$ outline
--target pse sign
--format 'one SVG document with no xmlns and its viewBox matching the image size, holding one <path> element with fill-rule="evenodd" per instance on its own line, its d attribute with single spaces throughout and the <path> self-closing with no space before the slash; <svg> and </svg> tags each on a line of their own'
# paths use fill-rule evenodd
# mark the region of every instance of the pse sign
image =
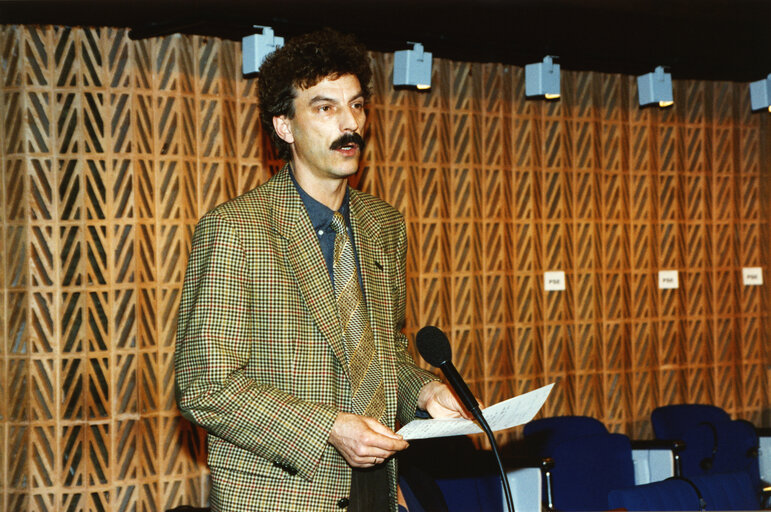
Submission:
<svg viewBox="0 0 771 512">
<path fill-rule="evenodd" d="M 677 289 L 679 285 L 678 276 L 678 270 L 660 270 L 658 274 L 658 285 L 659 289 Z"/>
<path fill-rule="evenodd" d="M 745 286 L 754 286 L 762 285 L 763 281 L 762 268 L 760 267 L 746 267 L 742 269 L 742 279 Z"/>
<path fill-rule="evenodd" d="M 566 289 L 565 280 L 565 271 L 548 271 L 544 273 L 544 291 L 561 291 Z"/>
</svg>

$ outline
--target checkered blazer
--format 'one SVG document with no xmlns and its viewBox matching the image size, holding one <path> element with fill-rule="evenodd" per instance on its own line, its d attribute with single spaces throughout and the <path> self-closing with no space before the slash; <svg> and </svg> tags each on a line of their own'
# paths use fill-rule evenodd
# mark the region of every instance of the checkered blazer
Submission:
<svg viewBox="0 0 771 512">
<path fill-rule="evenodd" d="M 327 440 L 338 411 L 350 411 L 351 392 L 333 289 L 314 230 L 286 167 L 265 184 L 208 212 L 196 226 L 181 299 L 174 365 L 177 403 L 184 416 L 208 430 L 208 460 L 214 477 L 219 468 L 228 473 L 235 484 L 212 489 L 212 505 L 249 510 L 338 510 L 338 500 L 349 496 L 351 468 Z M 390 427 L 413 420 L 420 387 L 436 377 L 416 367 L 407 350 L 407 339 L 401 332 L 405 316 L 406 228 L 402 217 L 394 208 L 373 196 L 350 190 L 350 214 L 378 356 L 382 367 L 386 398 L 385 423 Z M 389 461 L 393 508 L 396 509 L 396 463 Z M 253 483 L 251 492 L 236 481 Z"/>
</svg>

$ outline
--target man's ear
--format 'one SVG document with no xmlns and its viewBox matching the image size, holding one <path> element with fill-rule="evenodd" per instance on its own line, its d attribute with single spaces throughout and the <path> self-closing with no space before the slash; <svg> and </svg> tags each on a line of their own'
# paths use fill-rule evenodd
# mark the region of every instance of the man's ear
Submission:
<svg viewBox="0 0 771 512">
<path fill-rule="evenodd" d="M 292 133 L 290 124 L 289 120 L 285 114 L 281 116 L 273 116 L 273 125 L 277 135 L 284 141 L 289 144 L 294 143 L 294 138 Z"/>
</svg>

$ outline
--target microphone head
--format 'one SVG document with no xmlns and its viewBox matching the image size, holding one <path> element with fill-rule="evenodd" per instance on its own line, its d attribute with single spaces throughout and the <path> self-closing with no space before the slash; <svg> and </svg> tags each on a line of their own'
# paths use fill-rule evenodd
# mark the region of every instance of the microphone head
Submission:
<svg viewBox="0 0 771 512">
<path fill-rule="evenodd" d="M 451 362 L 451 347 L 447 336 L 438 328 L 434 326 L 425 326 L 418 331 L 416 338 L 416 344 L 419 352 L 423 359 L 433 366 L 438 367 L 447 362 Z"/>
</svg>

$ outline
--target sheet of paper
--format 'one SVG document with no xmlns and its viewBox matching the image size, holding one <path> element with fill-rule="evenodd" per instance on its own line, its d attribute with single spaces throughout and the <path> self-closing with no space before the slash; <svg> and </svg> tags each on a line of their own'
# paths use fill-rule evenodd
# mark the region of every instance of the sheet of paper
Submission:
<svg viewBox="0 0 771 512">
<path fill-rule="evenodd" d="M 493 431 L 503 430 L 527 423 L 535 416 L 545 402 L 554 384 L 550 384 L 529 392 L 498 403 L 483 410 L 483 415 Z M 472 420 L 453 418 L 451 419 L 420 419 L 414 420 L 403 427 L 397 432 L 407 440 L 474 434 L 484 432 Z"/>
</svg>

